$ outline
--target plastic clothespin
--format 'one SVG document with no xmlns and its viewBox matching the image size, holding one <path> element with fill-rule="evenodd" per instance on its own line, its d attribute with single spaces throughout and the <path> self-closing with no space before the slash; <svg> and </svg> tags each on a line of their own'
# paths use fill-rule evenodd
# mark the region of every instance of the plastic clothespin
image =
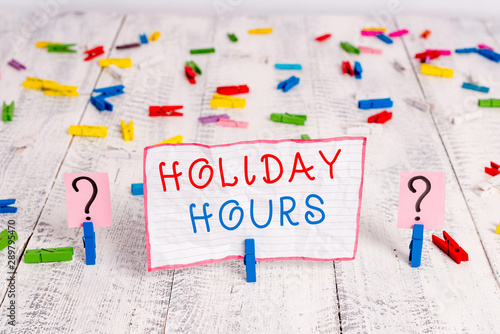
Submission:
<svg viewBox="0 0 500 334">
<path fill-rule="evenodd" d="M 98 96 L 110 97 L 118 95 L 124 94 L 124 85 L 115 85 L 117 86 L 112 86 L 95 89 L 92 91 L 96 93 L 100 93 L 102 94 Z"/>
<path fill-rule="evenodd" d="M 317 41 L 323 41 L 331 37 L 331 34 L 324 34 L 326 35 L 322 35 L 314 39 Z"/>
<path fill-rule="evenodd" d="M 248 122 L 238 121 L 231 120 L 227 118 L 219 118 L 218 122 L 217 120 L 217 125 L 227 127 L 246 128 L 247 128 L 249 124 Z"/>
<path fill-rule="evenodd" d="M 303 67 L 299 64 L 275 64 L 275 68 L 277 69 L 286 70 L 301 70 L 302 68 Z"/>
<path fill-rule="evenodd" d="M 304 125 L 306 120 L 307 120 L 307 115 L 291 114 L 287 113 L 281 114 L 283 113 L 272 113 L 270 116 L 271 121 L 290 124 L 300 125 Z"/>
<path fill-rule="evenodd" d="M 92 222 L 84 222 L 83 225 L 84 235 L 82 238 L 85 250 L 86 260 L 86 265 L 95 265 L 96 257 L 96 245 L 94 227 Z"/>
<path fill-rule="evenodd" d="M 427 39 L 431 32 L 430 30 L 426 30 L 419 36 L 422 38 Z"/>
<path fill-rule="evenodd" d="M 349 43 L 347 42 L 341 42 L 340 45 L 346 52 L 351 53 L 360 54 L 360 50 Z"/>
<path fill-rule="evenodd" d="M 478 106 L 481 107 L 500 107 L 500 99 L 479 99 L 478 102 Z"/>
<path fill-rule="evenodd" d="M 478 44 L 478 48 L 481 49 L 487 49 L 493 51 L 493 48 L 485 44 Z"/>
<path fill-rule="evenodd" d="M 228 33 L 228 35 L 229 39 L 233 42 L 237 42 L 238 40 L 234 33 Z"/>
<path fill-rule="evenodd" d="M 184 69 L 185 69 L 185 73 L 186 77 L 190 83 L 191 84 L 196 84 L 196 82 L 195 78 L 196 74 L 193 69 L 189 66 L 185 66 Z"/>
<path fill-rule="evenodd" d="M 250 34 L 267 34 L 272 33 L 273 29 L 271 28 L 259 28 L 255 29 L 252 29 L 247 32 Z"/>
<path fill-rule="evenodd" d="M 356 61 L 354 64 L 354 75 L 356 79 L 361 79 L 362 68 L 359 62 Z"/>
<path fill-rule="evenodd" d="M 93 106 L 100 111 L 108 110 L 109 111 L 113 111 L 113 105 L 107 101 L 106 101 L 104 96 L 100 95 L 98 96 L 91 96 L 90 101 Z"/>
<path fill-rule="evenodd" d="M 393 44 L 393 40 L 384 34 L 377 34 L 376 37 L 382 41 L 387 44 Z"/>
<path fill-rule="evenodd" d="M 179 105 L 177 106 L 150 106 L 149 108 L 149 112 L 150 110 L 149 116 L 153 117 L 156 116 L 164 116 L 168 117 L 175 116 L 183 116 L 183 113 L 177 112 L 174 110 L 178 110 L 183 108 L 183 106 Z"/>
<path fill-rule="evenodd" d="M 310 139 L 309 135 L 305 134 L 302 134 L 301 137 L 302 140 L 310 140 Z"/>
<path fill-rule="evenodd" d="M 70 49 L 70 47 L 77 45 L 75 44 L 47 44 L 47 48 L 48 52 L 68 53 L 76 53 L 76 50 Z"/>
<path fill-rule="evenodd" d="M 105 71 L 109 73 L 112 77 L 116 79 L 116 80 L 123 81 L 125 74 L 124 70 L 113 64 L 108 65 L 110 66 L 105 67 Z"/>
<path fill-rule="evenodd" d="M 36 249 L 26 250 L 24 257 L 26 263 L 41 263 L 54 262 L 71 261 L 73 258 L 73 247 L 62 247 L 60 248 L 50 248 Z"/>
<path fill-rule="evenodd" d="M 25 70 L 26 68 L 25 66 L 18 62 L 14 59 L 12 59 L 12 60 L 8 62 L 8 66 L 9 64 L 12 68 L 13 67 L 18 70 Z"/>
<path fill-rule="evenodd" d="M 362 30 L 361 33 L 362 36 L 376 36 L 380 34 L 383 34 L 383 31 L 376 31 Z"/>
<path fill-rule="evenodd" d="M 126 124 L 122 119 L 121 121 L 121 127 L 124 141 L 129 141 L 134 140 L 134 133 L 133 124 L 133 120 L 131 120 L 129 124 Z"/>
<path fill-rule="evenodd" d="M 393 101 L 389 98 L 383 98 L 381 99 L 362 100 L 358 101 L 358 108 L 361 109 L 367 109 L 386 108 L 391 108 L 393 105 Z"/>
<path fill-rule="evenodd" d="M 378 31 L 385 32 L 386 30 L 386 28 L 384 27 L 365 27 L 361 30 L 368 31 Z"/>
<path fill-rule="evenodd" d="M 98 126 L 76 125 L 71 125 L 69 128 L 68 133 L 72 135 L 78 136 L 99 137 L 106 137 L 107 135 L 108 127 L 106 126 Z"/>
<path fill-rule="evenodd" d="M 223 86 L 217 87 L 217 89 L 216 90 L 218 94 L 227 95 L 233 95 L 247 93 L 249 92 L 249 87 L 246 85 L 241 85 L 237 86 Z"/>
<path fill-rule="evenodd" d="M 455 52 L 460 54 L 465 53 L 475 53 L 479 50 L 476 48 L 463 48 L 459 49 L 456 49 Z"/>
<path fill-rule="evenodd" d="M 40 41 L 35 44 L 35 46 L 38 48 L 47 48 L 47 47 L 49 44 L 54 45 L 58 45 L 62 43 L 56 42 L 50 42 L 44 41 Z"/>
<path fill-rule="evenodd" d="M 485 173 L 486 173 L 491 176 L 495 176 L 499 174 L 500 174 L 500 165 L 493 162 L 490 162 L 490 166 L 492 167 L 485 167 Z"/>
<path fill-rule="evenodd" d="M 427 49 L 426 52 L 439 52 L 440 55 L 446 56 L 450 56 L 451 54 L 451 50 L 439 50 Z"/>
<path fill-rule="evenodd" d="M 462 88 L 468 89 L 480 92 L 487 93 L 489 92 L 489 88 L 488 87 L 484 87 L 480 86 L 470 83 L 463 82 Z"/>
<path fill-rule="evenodd" d="M 185 65 L 190 67 L 194 72 L 200 75 L 202 74 L 202 71 L 194 61 L 187 61 Z"/>
<path fill-rule="evenodd" d="M 421 64 L 420 73 L 422 74 L 435 76 L 446 77 L 450 78 L 453 77 L 453 69 L 443 68 L 424 63 Z"/>
<path fill-rule="evenodd" d="M 424 225 L 422 224 L 414 224 L 412 236 L 412 240 L 409 246 L 410 250 L 409 259 L 411 262 L 411 267 L 420 267 L 421 263 L 421 259 L 423 243 L 423 239 Z"/>
<path fill-rule="evenodd" d="M 358 49 L 359 49 L 361 53 L 381 54 L 382 54 L 382 50 L 378 49 L 371 48 L 369 47 L 359 46 Z"/>
<path fill-rule="evenodd" d="M 347 61 L 343 61 L 342 64 L 342 70 L 343 74 L 347 74 L 352 76 L 354 75 L 354 71 L 351 66 L 349 62 Z"/>
<path fill-rule="evenodd" d="M 255 247 L 255 243 L 254 239 L 245 239 L 245 250 L 244 263 L 246 267 L 246 270 L 247 282 L 256 282 L 256 266 Z"/>
<path fill-rule="evenodd" d="M 102 67 L 106 67 L 113 64 L 114 65 L 121 68 L 128 68 L 132 67 L 132 62 L 130 58 L 124 58 L 120 59 L 114 58 L 109 58 L 105 59 L 101 59 L 98 64 Z"/>
<path fill-rule="evenodd" d="M 440 57 L 442 54 L 437 50 L 426 50 L 425 52 L 419 53 L 415 55 L 415 58 L 419 59 L 422 61 L 426 59 L 428 56 L 430 59 L 434 59 Z"/>
<path fill-rule="evenodd" d="M 299 84 L 300 80 L 300 78 L 293 76 L 283 81 L 278 84 L 277 89 L 280 89 L 284 91 L 282 92 L 287 92 L 292 88 Z"/>
<path fill-rule="evenodd" d="M 213 96 L 211 100 L 210 101 L 210 106 L 213 107 L 234 108 L 244 108 L 246 104 L 246 99 L 233 97 L 231 96 L 219 94 L 213 94 Z"/>
<path fill-rule="evenodd" d="M 127 44 L 124 44 L 116 46 L 116 50 L 117 49 L 119 50 L 132 48 L 139 47 L 143 44 L 140 43 L 131 43 Z"/>
<path fill-rule="evenodd" d="M 157 31 L 153 33 L 149 38 L 150 41 L 155 41 L 160 37 L 161 33 Z"/>
<path fill-rule="evenodd" d="M 136 196 L 138 195 L 142 195 L 144 194 L 143 183 L 134 183 L 132 184 L 131 185 L 131 191 L 132 195 Z"/>
<path fill-rule="evenodd" d="M 17 207 L 9 206 L 16 203 L 16 199 L 3 199 L 5 200 L 0 200 L 0 213 L 16 213 L 17 211 Z"/>
<path fill-rule="evenodd" d="M 84 61 L 88 61 L 97 57 L 105 53 L 104 52 L 103 46 L 98 46 L 98 47 L 85 51 L 84 50 L 84 54 L 87 54 L 87 56 L 84 60 Z"/>
<path fill-rule="evenodd" d="M 167 144 L 177 144 L 182 143 L 183 137 L 184 136 L 178 135 L 177 135 L 173 137 L 163 141 L 156 144 L 154 145 Z"/>
<path fill-rule="evenodd" d="M 476 192 L 479 196 L 489 195 L 489 194 L 493 193 L 494 189 L 497 189 L 500 185 L 500 175 L 495 175 L 495 176 L 478 184 Z"/>
<path fill-rule="evenodd" d="M 13 100 L 10 105 L 7 105 L 4 101 L 3 104 L 2 119 L 4 122 L 11 121 L 12 121 L 15 105 Z"/>
<path fill-rule="evenodd" d="M 500 224 L 498 224 L 496 228 L 496 233 L 499 234 L 500 234 Z"/>
<path fill-rule="evenodd" d="M 480 55 L 488 59 L 498 63 L 499 61 L 500 63 L 500 54 L 488 49 L 484 48 L 485 49 L 478 49 L 476 52 Z"/>
<path fill-rule="evenodd" d="M 220 115 L 214 115 L 210 116 L 200 117 L 197 119 L 203 124 L 214 123 L 219 121 L 219 120 L 224 118 L 229 119 L 229 116 L 226 114 L 222 114 Z"/>
<path fill-rule="evenodd" d="M 0 231 L 0 250 L 2 250 L 8 246 L 9 245 L 9 241 L 11 241 L 10 243 L 11 245 L 14 241 L 18 240 L 18 236 L 17 232 L 10 233 L 9 234 L 8 229 L 4 229 L 1 233 Z"/>
<path fill-rule="evenodd" d="M 141 44 L 148 44 L 148 38 L 146 34 L 140 34 L 140 40 Z"/>
<path fill-rule="evenodd" d="M 367 120 L 368 123 L 374 123 L 383 124 L 388 121 L 392 118 L 392 112 L 388 112 L 384 110 L 383 112 L 370 116 Z"/>
<path fill-rule="evenodd" d="M 388 34 L 389 37 L 399 37 L 403 35 L 407 34 L 410 32 L 406 29 L 402 29 L 402 30 L 395 31 Z"/>
<path fill-rule="evenodd" d="M 433 243 L 437 246 L 444 252 L 448 255 L 459 265 L 462 261 L 469 261 L 468 253 L 463 250 L 449 235 L 446 231 L 443 231 L 444 240 L 435 235 L 432 235 L 432 239 Z"/>
<path fill-rule="evenodd" d="M 192 49 L 190 50 L 190 54 L 202 54 L 211 53 L 215 53 L 215 48 L 207 48 L 203 49 Z"/>
</svg>

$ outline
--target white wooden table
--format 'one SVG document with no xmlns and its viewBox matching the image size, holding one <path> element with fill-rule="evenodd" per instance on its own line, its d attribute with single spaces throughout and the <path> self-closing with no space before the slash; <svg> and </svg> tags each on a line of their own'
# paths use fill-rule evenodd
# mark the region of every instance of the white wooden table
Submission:
<svg viewBox="0 0 500 334">
<path fill-rule="evenodd" d="M 208 17 L 165 14 L 61 13 L 42 21 L 9 12 L 0 12 L 0 101 L 15 101 L 14 121 L 0 124 L 0 198 L 17 198 L 18 213 L 0 215 L 0 229 L 5 229 L 9 219 L 15 220 L 18 235 L 15 277 L 18 326 L 7 325 L 8 259 L 6 249 L 0 253 L 2 299 L 0 326 L 1 333 L 359 333 L 492 333 L 500 331 L 500 236 L 493 231 L 500 220 L 499 194 L 479 198 L 473 191 L 478 183 L 489 178 L 482 169 L 491 161 L 500 161 L 499 110 L 485 109 L 483 118 L 456 126 L 449 118 L 459 112 L 476 110 L 478 97 L 500 98 L 499 65 L 476 55 L 453 55 L 435 60 L 433 64 L 456 69 L 452 79 L 420 75 L 414 54 L 429 48 L 453 49 L 485 43 L 500 50 L 500 23 L 456 18 L 398 17 L 379 23 L 391 30 L 407 27 L 412 33 L 387 46 L 377 39 L 359 36 L 359 31 L 374 18 L 366 16 L 305 16 Z M 393 119 L 384 126 L 383 134 L 368 136 L 364 187 L 357 258 L 348 262 L 275 261 L 257 263 L 257 284 L 247 284 L 242 260 L 178 270 L 147 273 L 143 197 L 130 194 L 130 183 L 142 182 L 142 148 L 179 134 L 185 141 L 213 144 L 245 140 L 297 138 L 306 132 L 312 138 L 344 136 L 349 123 L 364 123 L 373 112 L 358 110 L 356 94 L 385 89 L 394 101 Z M 442 231 L 425 231 L 421 268 L 410 268 L 408 257 L 412 230 L 396 229 L 399 174 L 403 170 L 430 170 L 447 172 L 445 228 L 469 254 L 470 261 L 458 265 L 431 243 L 431 235 Z M 107 172 L 110 178 L 114 227 L 96 229 L 97 265 L 86 267 L 81 229 L 67 229 L 63 174 L 71 172 Z M 98 112 L 88 101 L 93 88 L 120 84 L 98 66 L 97 61 L 83 62 L 82 50 L 104 44 L 107 57 L 131 57 L 135 63 L 157 54 L 165 55 L 165 62 L 145 70 L 129 69 L 123 82 L 126 94 L 113 99 L 114 112 Z M 202 126 L 196 118 L 213 113 L 208 101 L 218 85 L 249 84 L 246 109 L 227 111 L 236 119 L 251 122 L 248 129 L 221 128 L 214 125 Z M 51 97 L 20 86 L 27 76 L 56 80 L 61 84 L 78 86 L 80 97 Z M 76 253 L 72 262 L 26 264 L 22 258 L 26 249 L 73 246 Z M 301 84 L 286 94 L 275 89 L 276 84 L 289 76 L 272 68 L 276 62 L 302 63 Z M 107 138 L 72 137 L 66 133 L 72 124 L 103 125 L 110 127 Z M 34 46 L 36 41 L 77 42 L 78 54 L 51 54 Z M 184 118 L 149 118 L 148 105 L 184 105 Z M 273 112 L 307 113 L 309 119 L 304 127 L 270 122 L 269 114 Z M 116 50 L 114 46 L 137 41 L 139 33 L 162 32 L 160 40 L 138 49 Z M 340 41 L 383 49 L 383 55 L 362 54 L 354 57 L 339 48 Z M 341 74 L 340 61 L 358 59 L 364 68 L 362 81 Z M 204 70 L 196 85 L 189 85 L 183 73 L 184 62 L 192 59 Z M 406 97 L 420 97 L 435 105 L 433 112 L 423 112 L 404 103 Z M 136 140 L 123 142 L 119 119 L 134 120 Z M 487 95 L 460 88 L 469 77 L 492 90 Z M 249 36 L 247 29 L 270 26 L 275 29 L 272 35 Z M 114 147 L 136 153 L 127 158 L 109 158 L 108 151 Z M 189 48 L 216 47 L 216 54 L 190 56 Z M 28 67 L 21 73 L 5 65 L 13 57 Z M 321 44 L 313 39 L 327 32 L 334 36 Z M 417 37 L 427 28 L 433 32 L 427 41 Z M 392 65 L 394 59 L 407 69 L 401 74 Z M 226 35 L 234 32 L 240 40 L 232 44 Z"/>
</svg>

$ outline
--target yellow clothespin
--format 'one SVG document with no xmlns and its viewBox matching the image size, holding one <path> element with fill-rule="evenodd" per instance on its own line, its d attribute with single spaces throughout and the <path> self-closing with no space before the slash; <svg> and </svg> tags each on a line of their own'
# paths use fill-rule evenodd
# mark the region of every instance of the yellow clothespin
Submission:
<svg viewBox="0 0 500 334">
<path fill-rule="evenodd" d="M 246 99 L 240 98 L 236 98 L 231 96 L 218 94 L 213 94 L 213 98 L 210 102 L 210 106 L 213 107 L 237 108 L 244 108 L 246 104 Z"/>
<path fill-rule="evenodd" d="M 177 144 L 182 143 L 183 137 L 184 136 L 178 135 L 161 142 L 160 142 L 154 145 L 165 144 Z"/>
<path fill-rule="evenodd" d="M 50 44 L 55 45 L 59 45 L 62 43 L 56 42 L 52 42 L 40 41 L 36 43 L 35 46 L 39 48 L 45 48 Z"/>
<path fill-rule="evenodd" d="M 420 69 L 421 74 L 431 75 L 435 76 L 448 77 L 450 78 L 453 77 L 453 69 L 443 68 L 424 63 L 422 63 L 421 66 L 421 71 Z"/>
<path fill-rule="evenodd" d="M 127 58 L 117 59 L 110 58 L 106 59 L 102 59 L 99 61 L 99 65 L 102 67 L 107 67 L 112 64 L 122 68 L 128 68 L 132 67 L 132 63 L 131 58 Z"/>
<path fill-rule="evenodd" d="M 247 32 L 250 34 L 265 34 L 272 33 L 273 29 L 271 28 L 261 28 L 257 29 L 252 29 Z"/>
<path fill-rule="evenodd" d="M 149 38 L 150 41 L 155 41 L 160 37 L 161 33 L 157 31 L 153 33 Z"/>
<path fill-rule="evenodd" d="M 46 87 L 52 87 L 53 85 L 57 85 L 57 82 L 55 81 L 44 80 L 32 77 L 27 77 L 27 78 L 22 84 L 24 88 L 33 89 L 44 90 L 49 88 Z"/>
<path fill-rule="evenodd" d="M 121 122 L 121 127 L 124 140 L 125 141 L 135 140 L 134 139 L 134 133 L 133 124 L 133 120 L 131 120 L 129 124 L 126 124 L 122 119 Z"/>
<path fill-rule="evenodd" d="M 77 96 L 80 94 L 76 91 L 78 87 L 74 86 L 70 86 L 60 85 L 57 84 L 51 88 L 45 90 L 45 95 L 58 96 Z"/>
<path fill-rule="evenodd" d="M 107 126 L 95 126 L 77 125 L 73 125 L 69 127 L 68 133 L 72 135 L 79 136 L 100 137 L 106 137 L 107 135 L 107 130 L 108 130 Z"/>
<path fill-rule="evenodd" d="M 44 80 L 36 78 L 31 77 L 27 77 L 27 78 L 22 84 L 24 88 L 33 89 L 43 90 L 45 93 L 45 95 L 62 96 L 78 96 L 77 87 L 75 86 L 71 86 L 59 85 L 56 81 Z"/>
<path fill-rule="evenodd" d="M 381 31 L 385 32 L 386 30 L 386 28 L 382 27 L 366 27 L 361 30 L 368 31 Z"/>
</svg>

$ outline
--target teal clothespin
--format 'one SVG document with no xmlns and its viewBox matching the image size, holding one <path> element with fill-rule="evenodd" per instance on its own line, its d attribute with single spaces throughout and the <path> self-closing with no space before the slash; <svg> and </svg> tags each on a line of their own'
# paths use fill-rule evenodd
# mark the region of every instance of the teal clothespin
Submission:
<svg viewBox="0 0 500 334">
<path fill-rule="evenodd" d="M 73 247 L 64 247 L 60 248 L 50 248 L 40 249 L 26 250 L 25 255 L 25 263 L 36 263 L 71 261 L 73 254 Z"/>
<path fill-rule="evenodd" d="M 188 66 L 192 68 L 197 74 L 201 75 L 202 73 L 201 69 L 200 69 L 194 61 L 187 61 L 186 64 L 186 66 Z"/>
<path fill-rule="evenodd" d="M 287 113 L 281 114 L 283 113 L 272 113 L 270 117 L 271 120 L 275 122 L 279 122 L 283 123 L 300 125 L 304 125 L 306 120 L 307 120 L 307 115 L 291 114 Z"/>
<path fill-rule="evenodd" d="M 228 33 L 228 35 L 229 39 L 233 42 L 237 42 L 238 40 L 236 36 L 234 36 L 236 35 L 232 33 Z"/>
<path fill-rule="evenodd" d="M 17 232 L 14 232 L 9 235 L 9 233 L 7 229 L 5 229 L 1 232 L 0 233 L 0 250 L 2 250 L 8 246 L 9 244 L 9 239 L 13 241 L 14 241 L 18 240 L 18 236 Z"/>
<path fill-rule="evenodd" d="M 76 50 L 68 49 L 71 47 L 77 45 L 75 44 L 48 44 L 47 46 L 48 52 L 52 52 L 69 53 L 76 53 Z"/>
<path fill-rule="evenodd" d="M 14 109 L 14 101 L 9 105 L 7 105 L 4 101 L 3 104 L 3 108 L 2 119 L 4 122 L 8 121 L 12 121 Z"/>
</svg>

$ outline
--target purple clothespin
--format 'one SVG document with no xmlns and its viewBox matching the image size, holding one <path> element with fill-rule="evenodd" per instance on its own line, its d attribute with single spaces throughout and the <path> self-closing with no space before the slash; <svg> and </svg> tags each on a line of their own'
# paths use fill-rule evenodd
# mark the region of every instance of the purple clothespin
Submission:
<svg viewBox="0 0 500 334">
<path fill-rule="evenodd" d="M 9 62 L 8 63 L 9 65 L 17 69 L 18 70 L 22 70 L 26 69 L 26 67 L 18 62 L 14 59 L 13 59 Z"/>
<path fill-rule="evenodd" d="M 203 124 L 214 123 L 220 120 L 221 119 L 226 118 L 224 119 L 229 119 L 229 116 L 226 114 L 222 114 L 220 115 L 216 115 L 203 117 L 199 117 L 199 121 Z"/>
</svg>

